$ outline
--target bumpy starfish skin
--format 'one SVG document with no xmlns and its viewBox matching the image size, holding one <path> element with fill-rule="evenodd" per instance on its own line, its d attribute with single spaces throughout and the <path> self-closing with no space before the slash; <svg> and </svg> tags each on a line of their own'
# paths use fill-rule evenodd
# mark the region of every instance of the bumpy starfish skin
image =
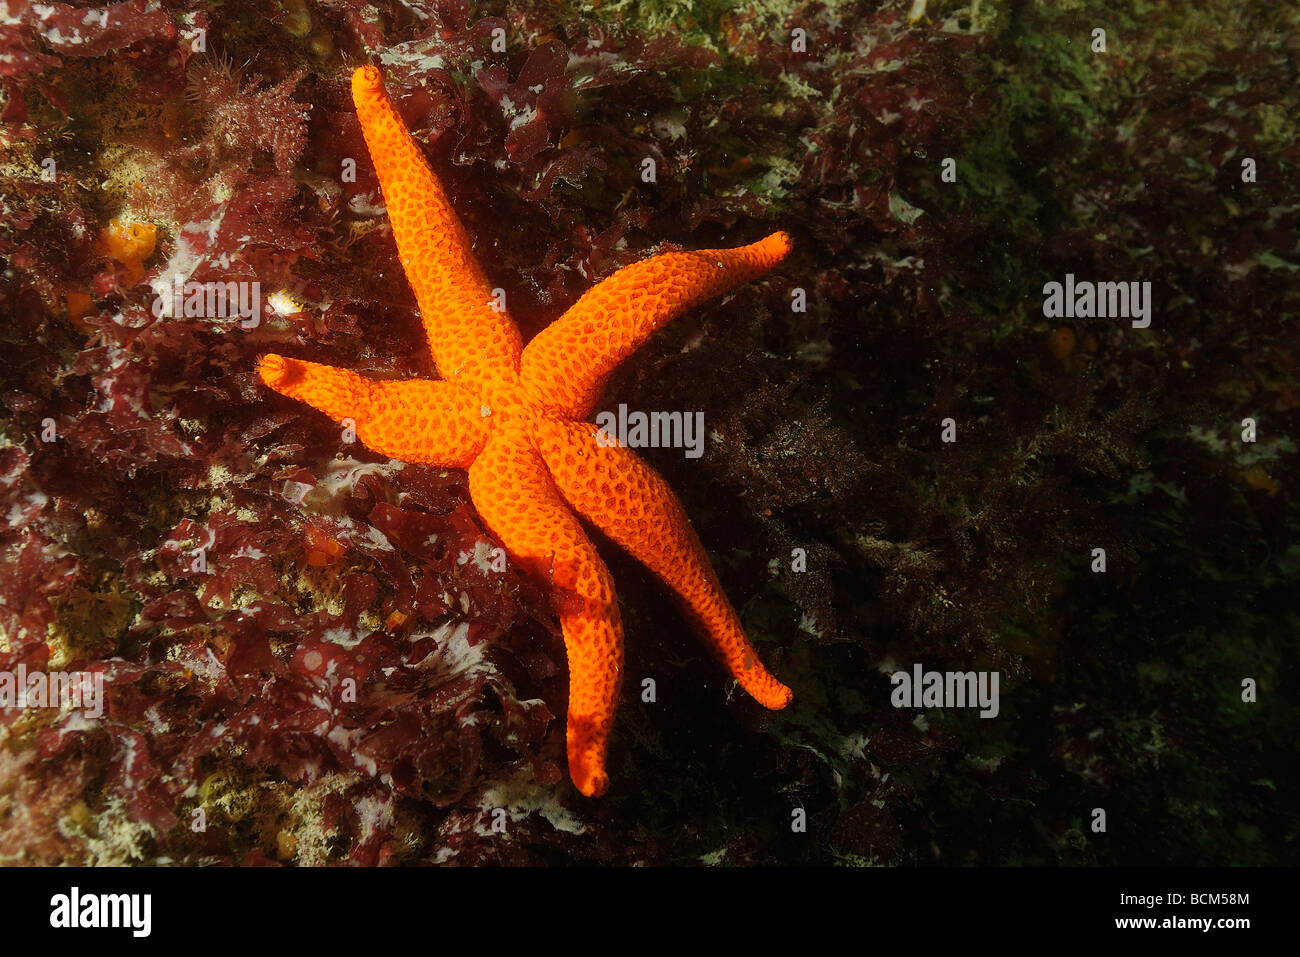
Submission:
<svg viewBox="0 0 1300 957">
<path fill-rule="evenodd" d="M 536 405 L 561 418 L 583 419 L 590 415 L 612 371 L 666 322 L 698 304 L 770 270 L 790 251 L 789 237 L 779 231 L 757 243 L 735 249 L 668 252 L 625 267 L 584 294 L 571 309 L 532 339 L 523 355 L 521 377 L 524 388 Z"/>
<path fill-rule="evenodd" d="M 683 509 L 662 478 L 625 448 L 600 440 L 598 427 L 586 422 L 611 372 L 662 325 L 688 308 L 771 270 L 790 250 L 790 240 L 782 231 L 742 248 L 665 253 L 624 268 L 597 285 L 525 348 L 510 316 L 493 308 L 490 287 L 472 255 L 469 239 L 435 176 L 386 93 L 379 70 L 367 65 L 353 75 L 353 95 L 365 138 L 380 181 L 399 254 L 418 301 L 428 342 L 442 380 L 374 381 L 343 369 L 267 354 L 258 371 L 268 387 L 317 408 L 337 421 L 355 420 L 358 438 L 376 452 L 414 463 L 468 469 L 470 494 L 483 521 L 524 571 L 549 581 L 571 672 L 566 736 L 570 776 L 581 793 L 596 797 L 609 786 L 604 762 L 621 684 L 623 634 L 613 580 L 576 517 L 581 514 L 644 564 L 674 592 L 685 614 L 744 689 L 768 709 L 784 708 L 792 693 L 760 664 Z"/>
<path fill-rule="evenodd" d="M 482 395 L 515 391 L 522 344 L 518 329 L 506 313 L 493 310 L 491 288 L 473 256 L 470 240 L 421 150 L 408 131 L 385 90 L 379 69 L 368 66 L 355 71 L 352 82 L 353 96 L 367 146 L 379 178 L 400 258 L 415 294 L 435 364 L 445 380 L 468 379 Z"/>
</svg>

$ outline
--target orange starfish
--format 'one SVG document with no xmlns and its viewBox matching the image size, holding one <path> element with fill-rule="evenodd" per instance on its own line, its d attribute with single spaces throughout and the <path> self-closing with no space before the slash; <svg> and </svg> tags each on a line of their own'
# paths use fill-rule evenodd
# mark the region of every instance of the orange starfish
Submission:
<svg viewBox="0 0 1300 957">
<path fill-rule="evenodd" d="M 506 313 L 493 307 L 492 290 L 472 255 L 469 239 L 436 177 L 389 99 L 379 70 L 369 65 L 354 72 L 351 88 L 366 142 L 379 177 L 400 258 L 416 296 L 440 380 L 374 381 L 349 371 L 272 354 L 261 359 L 258 373 L 270 388 L 315 407 L 336 420 L 354 419 L 358 438 L 376 452 L 412 463 L 468 469 L 470 494 L 483 521 L 522 569 L 550 581 L 571 671 L 566 741 L 571 779 L 583 795 L 598 796 L 609 786 L 604 757 L 621 687 L 623 632 L 612 578 L 574 514 L 582 515 L 649 568 L 675 593 L 686 615 L 746 691 L 769 709 L 785 708 L 792 693 L 760 664 L 681 505 L 661 478 L 625 448 L 612 443 L 587 420 L 614 368 L 676 314 L 772 269 L 791 249 L 789 237 L 780 231 L 757 243 L 734 249 L 665 253 L 621 269 L 583 295 L 575 305 L 522 349 L 520 332 Z"/>
</svg>

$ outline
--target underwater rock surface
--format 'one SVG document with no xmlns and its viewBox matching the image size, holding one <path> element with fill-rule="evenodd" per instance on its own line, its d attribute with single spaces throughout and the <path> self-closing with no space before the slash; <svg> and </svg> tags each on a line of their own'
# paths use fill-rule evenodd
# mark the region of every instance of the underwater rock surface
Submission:
<svg viewBox="0 0 1300 957">
<path fill-rule="evenodd" d="M 1294 864 L 1300 559 L 1297 227 L 1300 13 L 1284 4 L 1207 2 L 1183 12 L 1033 2 L 680 4 L 666 0 L 510 4 L 508 16 L 483 18 L 461 1 L 126 2 L 86 7 L 9 0 L 0 27 L 0 672 L 98 674 L 104 713 L 35 705 L 0 708 L 0 856 L 4 863 Z M 465 475 L 386 461 L 256 380 L 257 357 L 274 351 L 392 379 L 434 374 L 348 92 L 351 67 L 375 61 L 458 209 L 485 270 L 531 337 L 599 279 L 656 251 L 736 245 L 784 228 L 796 248 L 779 270 L 661 330 L 610 384 L 604 408 L 702 411 L 709 438 L 702 457 L 642 449 L 682 499 L 761 657 L 796 694 L 789 710 L 770 714 L 735 690 L 651 576 L 605 541 L 628 635 L 623 701 L 610 752 L 611 792 L 596 802 L 576 794 L 564 769 L 566 666 L 550 599 L 539 581 L 493 564 L 494 541 L 469 503 Z M 926 670 L 999 673 L 998 713 L 893 704 L 892 673 Z M 1045 285 L 1079 281 L 1152 284 L 1148 327 L 1115 316 L 1044 315 Z M 221 315 L 172 292 L 174 279 L 259 290 L 258 311 Z"/>
</svg>

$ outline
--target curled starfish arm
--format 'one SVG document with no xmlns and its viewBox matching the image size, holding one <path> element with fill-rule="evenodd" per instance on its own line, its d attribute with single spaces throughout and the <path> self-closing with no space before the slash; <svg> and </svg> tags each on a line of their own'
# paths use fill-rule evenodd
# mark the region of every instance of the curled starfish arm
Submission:
<svg viewBox="0 0 1300 957">
<path fill-rule="evenodd" d="M 582 794 L 599 797 L 608 787 L 605 759 L 619 694 L 622 668 L 623 634 L 612 578 L 576 518 L 566 508 L 523 428 L 508 425 L 494 433 L 469 471 L 470 494 L 479 514 L 510 555 L 525 570 L 553 583 L 569 667 L 570 683 L 567 723 L 567 752 L 571 779 Z"/>
<path fill-rule="evenodd" d="M 372 65 L 355 70 L 352 81 L 353 96 L 367 146 L 379 178 L 400 259 L 418 301 L 428 343 L 441 376 L 452 381 L 467 377 L 481 386 L 508 385 L 517 377 L 521 351 L 520 333 L 506 312 L 493 309 L 492 289 L 473 256 L 470 241 L 446 194 L 384 88 L 382 73 Z"/>
<path fill-rule="evenodd" d="M 756 243 L 744 247 L 663 253 L 621 269 L 585 293 L 566 313 L 537 335 L 523 352 L 520 379 L 526 395 L 559 418 L 582 419 L 589 415 L 613 370 L 665 323 L 692 307 L 767 272 L 786 256 L 792 247 L 788 234 L 779 231 Z"/>
<path fill-rule="evenodd" d="M 307 403 L 341 424 L 346 418 L 354 421 L 357 436 L 369 449 L 401 460 L 444 468 L 467 468 L 484 445 L 487 430 L 480 401 L 470 390 L 443 380 L 375 381 L 341 368 L 270 354 L 263 357 L 258 366 L 259 376 L 268 387 L 286 396 Z"/>
<path fill-rule="evenodd" d="M 685 613 L 747 693 L 769 709 L 783 709 L 792 699 L 792 691 L 770 674 L 758 659 L 681 504 L 661 477 L 625 447 L 603 445 L 593 424 L 548 421 L 540 424 L 535 435 L 537 446 L 560 493 L 569 505 L 650 569 L 677 595 Z"/>
</svg>

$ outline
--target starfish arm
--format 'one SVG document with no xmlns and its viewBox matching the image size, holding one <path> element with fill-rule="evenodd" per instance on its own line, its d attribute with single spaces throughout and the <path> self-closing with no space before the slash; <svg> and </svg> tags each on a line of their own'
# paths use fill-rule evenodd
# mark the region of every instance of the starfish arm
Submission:
<svg viewBox="0 0 1300 957">
<path fill-rule="evenodd" d="M 621 269 L 585 293 L 566 313 L 537 335 L 524 351 L 521 363 L 521 381 L 526 395 L 557 418 L 579 420 L 589 416 L 611 372 L 665 323 L 692 307 L 767 272 L 786 256 L 792 247 L 787 233 L 775 232 L 759 242 L 739 248 L 663 253 Z"/>
<path fill-rule="evenodd" d="M 768 709 L 782 709 L 790 702 L 793 693 L 764 668 L 747 637 L 681 504 L 662 478 L 625 447 L 601 445 L 596 426 L 586 423 L 546 421 L 535 434 L 535 440 L 556 487 L 569 505 L 650 569 L 678 596 L 685 613 L 742 687 Z"/>
<path fill-rule="evenodd" d="M 522 425 L 499 427 L 469 471 L 470 495 L 481 517 L 512 558 L 527 571 L 552 583 L 569 665 L 570 685 L 567 723 L 567 750 L 570 775 L 577 789 L 587 796 L 600 796 L 609 784 L 604 762 L 620 691 L 623 649 L 623 633 L 612 578 L 581 526 L 562 501 Z"/>
<path fill-rule="evenodd" d="M 408 462 L 447 468 L 467 468 L 486 442 L 487 428 L 480 399 L 469 390 L 444 380 L 375 381 L 343 369 L 271 354 L 262 357 L 257 370 L 263 382 L 275 391 L 308 404 L 340 423 L 349 418 L 355 422 L 357 437 L 371 450 Z"/>
<path fill-rule="evenodd" d="M 367 146 L 380 182 L 399 255 L 418 302 L 428 343 L 441 376 L 454 381 L 466 377 L 490 392 L 517 379 L 521 350 L 520 332 L 506 313 L 492 308 L 492 289 L 474 258 L 470 240 L 441 185 L 384 88 L 382 73 L 372 65 L 355 70 L 352 81 L 353 97 Z"/>
</svg>

